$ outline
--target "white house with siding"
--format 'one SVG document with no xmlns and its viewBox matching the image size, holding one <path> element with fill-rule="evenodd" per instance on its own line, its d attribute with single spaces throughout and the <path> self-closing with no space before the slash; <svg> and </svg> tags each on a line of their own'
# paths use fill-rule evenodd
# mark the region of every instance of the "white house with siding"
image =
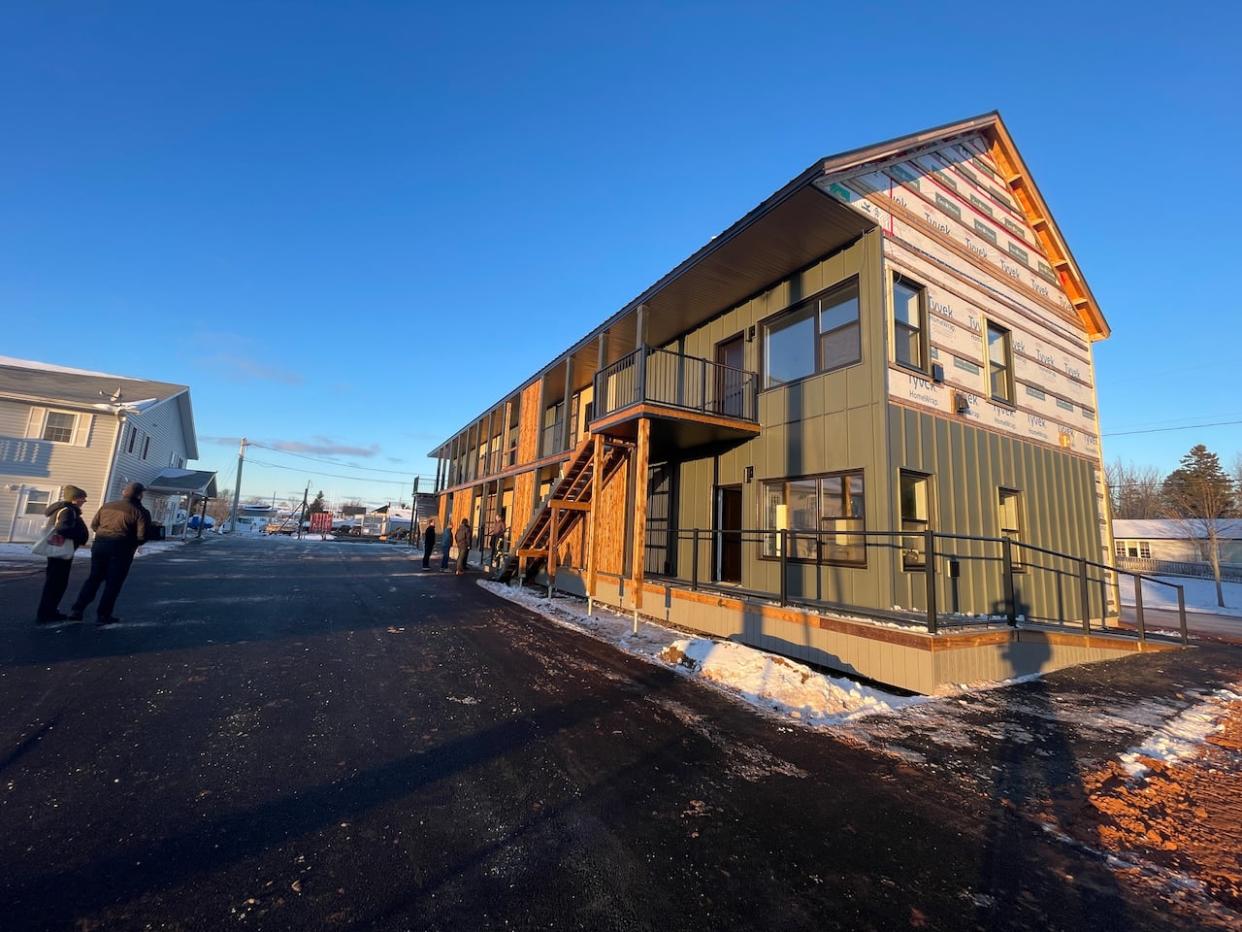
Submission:
<svg viewBox="0 0 1242 932">
<path fill-rule="evenodd" d="M 88 523 L 102 502 L 116 498 L 126 483 L 137 480 L 149 486 L 170 485 L 156 481 L 169 476 L 185 479 L 187 462 L 199 456 L 189 389 L 181 385 L 58 366 L 39 362 L 0 357 L 0 541 L 33 541 L 45 524 L 44 510 L 69 483 L 83 488 L 89 496 L 84 516 Z M 156 521 L 170 528 L 177 520 L 182 494 L 150 495 L 144 500 Z M 203 489 L 214 495 L 214 475 L 204 474 Z"/>
</svg>

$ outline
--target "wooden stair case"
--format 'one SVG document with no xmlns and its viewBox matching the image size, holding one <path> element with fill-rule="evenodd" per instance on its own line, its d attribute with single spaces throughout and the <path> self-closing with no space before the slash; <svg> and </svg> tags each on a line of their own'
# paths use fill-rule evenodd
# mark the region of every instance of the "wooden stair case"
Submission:
<svg viewBox="0 0 1242 932">
<path fill-rule="evenodd" d="M 594 437 L 588 433 L 575 449 L 550 491 L 548 498 L 539 505 L 498 572 L 496 579 L 508 582 L 520 569 L 529 581 L 548 560 L 549 554 L 556 542 L 563 541 L 591 511 L 595 485 Z M 629 445 L 605 440 L 602 459 L 602 475 L 604 479 L 612 475 L 625 459 Z"/>
</svg>

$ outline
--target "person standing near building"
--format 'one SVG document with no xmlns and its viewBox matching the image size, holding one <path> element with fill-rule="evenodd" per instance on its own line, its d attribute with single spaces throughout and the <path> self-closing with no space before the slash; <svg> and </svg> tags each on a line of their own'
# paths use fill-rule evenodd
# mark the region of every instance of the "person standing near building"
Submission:
<svg viewBox="0 0 1242 932">
<path fill-rule="evenodd" d="M 427 526 L 424 533 L 422 567 L 425 569 L 429 567 L 436 540 L 435 518 L 428 520 Z"/>
<path fill-rule="evenodd" d="M 503 514 L 497 513 L 488 524 L 488 534 L 490 549 L 489 567 L 494 568 L 499 550 L 503 542 L 505 531 Z"/>
<path fill-rule="evenodd" d="M 456 574 L 461 576 L 465 571 L 471 540 L 471 527 L 468 519 L 463 517 L 455 536 L 455 542 L 458 548 Z"/>
<path fill-rule="evenodd" d="M 88 529 L 81 516 L 81 510 L 87 498 L 86 492 L 75 486 L 69 485 L 64 487 L 61 501 L 49 505 L 45 512 L 52 526 L 53 542 L 60 544 L 56 537 L 72 542 L 74 551 L 85 544 L 89 537 Z M 73 554 L 66 557 L 48 557 L 44 585 L 36 616 L 36 623 L 42 624 L 66 620 L 70 617 L 59 611 L 59 604 L 67 588 L 73 561 Z"/>
<path fill-rule="evenodd" d="M 80 621 L 87 606 L 91 604 L 101 584 L 105 587 L 97 611 L 97 624 L 102 626 L 116 623 L 119 619 L 113 615 L 114 607 L 137 550 L 145 541 L 152 518 L 141 502 L 145 487 L 141 482 L 131 482 L 124 488 L 121 500 L 106 503 L 97 511 L 90 528 L 96 532 L 91 555 L 91 572 L 71 609 L 69 618 Z"/>
<path fill-rule="evenodd" d="M 453 544 L 453 531 L 451 525 L 451 515 L 446 520 L 445 526 L 441 538 L 441 547 L 442 551 L 440 568 L 443 570 L 447 569 L 448 564 L 450 557 L 450 551 Z"/>
</svg>

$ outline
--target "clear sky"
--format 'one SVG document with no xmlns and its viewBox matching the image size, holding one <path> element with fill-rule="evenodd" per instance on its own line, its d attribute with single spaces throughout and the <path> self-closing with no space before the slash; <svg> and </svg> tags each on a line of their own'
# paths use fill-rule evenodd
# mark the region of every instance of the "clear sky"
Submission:
<svg viewBox="0 0 1242 932">
<path fill-rule="evenodd" d="M 426 451 L 819 157 L 996 108 L 1000 110 L 1115 331 L 1096 351 L 1106 455 L 1168 468 L 1195 442 L 1207 442 L 1227 463 L 1242 446 L 1242 425 L 1125 435 L 1127 431 L 1242 419 L 1238 224 L 1242 199 L 1231 169 L 1242 146 L 1239 6 L 1220 2 L 1187 18 L 1141 4 L 1014 7 L 838 4 L 419 4 L 352 0 L 348 3 L 7 3 L 0 12 L 0 354 L 190 384 L 201 442 L 200 468 L 216 468 L 229 485 L 239 435 L 353 465 L 339 468 L 256 449 L 243 491 L 284 496 L 304 486 L 378 502 L 399 497 L 413 472 L 433 473 Z"/>
</svg>

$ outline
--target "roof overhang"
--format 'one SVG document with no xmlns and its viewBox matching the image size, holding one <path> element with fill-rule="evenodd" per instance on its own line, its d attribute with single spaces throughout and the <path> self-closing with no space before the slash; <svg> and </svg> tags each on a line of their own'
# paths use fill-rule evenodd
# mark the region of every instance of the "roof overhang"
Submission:
<svg viewBox="0 0 1242 932">
<path fill-rule="evenodd" d="M 178 469 L 169 469 L 161 472 L 145 486 L 147 491 L 159 494 L 193 494 L 200 497 L 217 498 L 216 472 Z"/>
</svg>

